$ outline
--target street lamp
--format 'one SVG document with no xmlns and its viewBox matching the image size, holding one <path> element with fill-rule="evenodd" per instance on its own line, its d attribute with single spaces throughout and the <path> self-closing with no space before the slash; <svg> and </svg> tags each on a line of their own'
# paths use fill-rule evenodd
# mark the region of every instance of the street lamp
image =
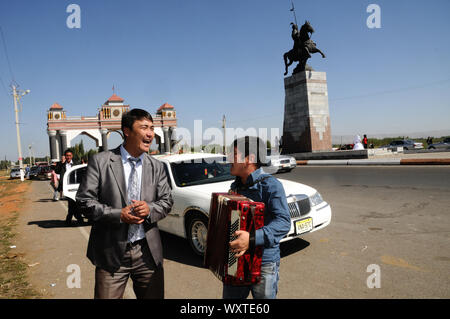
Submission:
<svg viewBox="0 0 450 319">
<path fill-rule="evenodd" d="M 16 85 L 14 84 L 12 85 L 14 102 L 15 118 L 16 124 L 17 138 L 18 154 L 19 158 L 19 162 L 21 181 L 24 182 L 23 161 L 21 147 L 20 134 L 19 125 L 18 112 L 17 104 L 21 97 L 31 92 L 29 91 L 31 90 L 21 91 L 23 92 L 18 91 Z"/>
<path fill-rule="evenodd" d="M 32 145 L 29 145 L 28 148 L 29 148 L 30 160 L 30 166 L 33 166 L 34 165 L 33 156 L 34 158 L 33 154 L 34 156 L 33 152 L 33 148 Z"/>
</svg>

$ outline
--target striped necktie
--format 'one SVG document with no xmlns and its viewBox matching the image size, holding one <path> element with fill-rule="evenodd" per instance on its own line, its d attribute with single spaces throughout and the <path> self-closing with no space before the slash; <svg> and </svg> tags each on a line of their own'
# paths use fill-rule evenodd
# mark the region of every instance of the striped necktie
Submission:
<svg viewBox="0 0 450 319">
<path fill-rule="evenodd" d="M 131 205 L 133 200 L 139 200 L 140 190 L 139 178 L 137 173 L 136 166 L 140 159 L 131 157 L 128 159 L 132 167 L 131 172 L 129 176 L 127 192 L 128 196 L 128 204 Z M 133 242 L 139 239 L 142 239 L 142 234 L 144 233 L 143 229 L 139 229 L 144 226 L 141 224 L 130 224 L 128 232 L 128 241 Z"/>
</svg>

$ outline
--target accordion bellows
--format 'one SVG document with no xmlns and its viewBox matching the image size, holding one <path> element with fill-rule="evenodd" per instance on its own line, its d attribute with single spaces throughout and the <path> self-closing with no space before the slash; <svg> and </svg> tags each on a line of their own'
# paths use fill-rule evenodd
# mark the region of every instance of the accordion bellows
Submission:
<svg viewBox="0 0 450 319">
<path fill-rule="evenodd" d="M 229 249 L 229 243 L 235 239 L 234 233 L 238 230 L 244 230 L 254 236 L 254 232 L 258 229 L 264 227 L 264 212 L 265 208 L 264 203 L 258 202 L 254 202 L 242 195 L 233 195 L 226 193 L 212 193 L 209 217 L 209 222 L 207 236 L 207 244 L 204 259 L 204 263 L 205 267 L 210 269 L 216 276 L 226 284 L 235 285 L 251 285 L 259 282 L 261 277 L 261 268 L 262 246 L 250 247 L 243 256 L 236 258 L 235 254 Z"/>
</svg>

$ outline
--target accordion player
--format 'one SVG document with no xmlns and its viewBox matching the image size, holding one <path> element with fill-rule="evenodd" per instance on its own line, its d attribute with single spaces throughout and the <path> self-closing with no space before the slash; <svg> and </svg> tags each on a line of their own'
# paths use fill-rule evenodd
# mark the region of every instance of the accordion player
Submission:
<svg viewBox="0 0 450 319">
<path fill-rule="evenodd" d="M 264 213 L 265 207 L 263 202 L 255 202 L 242 195 L 225 193 L 212 193 L 210 208 L 206 250 L 205 249 L 204 263 L 205 267 L 209 268 L 216 276 L 226 284 L 235 285 L 250 285 L 260 282 L 261 276 L 262 246 L 257 246 L 251 245 L 249 249 L 240 257 L 236 257 L 234 252 L 229 248 L 229 243 L 236 238 L 234 234 L 237 230 L 244 230 L 254 235 L 255 230 L 264 227 Z"/>
</svg>

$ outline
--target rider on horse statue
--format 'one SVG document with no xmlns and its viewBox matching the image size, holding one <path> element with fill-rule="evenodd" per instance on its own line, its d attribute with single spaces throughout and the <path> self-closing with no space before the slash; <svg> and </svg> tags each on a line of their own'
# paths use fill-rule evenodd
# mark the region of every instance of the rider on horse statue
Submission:
<svg viewBox="0 0 450 319">
<path fill-rule="evenodd" d="M 312 70 L 312 68 L 306 64 L 307 59 L 311 58 L 311 53 L 315 53 L 319 52 L 325 59 L 325 54 L 317 48 L 315 43 L 311 39 L 309 33 L 313 34 L 314 30 L 308 21 L 306 21 L 299 31 L 297 24 L 291 23 L 292 27 L 292 31 L 291 36 L 294 42 L 294 46 L 292 50 L 284 54 L 285 70 L 285 76 L 288 72 L 288 68 L 293 62 L 298 61 L 299 63 L 295 69 L 294 68 L 293 74 L 303 71 L 308 70 Z"/>
</svg>

